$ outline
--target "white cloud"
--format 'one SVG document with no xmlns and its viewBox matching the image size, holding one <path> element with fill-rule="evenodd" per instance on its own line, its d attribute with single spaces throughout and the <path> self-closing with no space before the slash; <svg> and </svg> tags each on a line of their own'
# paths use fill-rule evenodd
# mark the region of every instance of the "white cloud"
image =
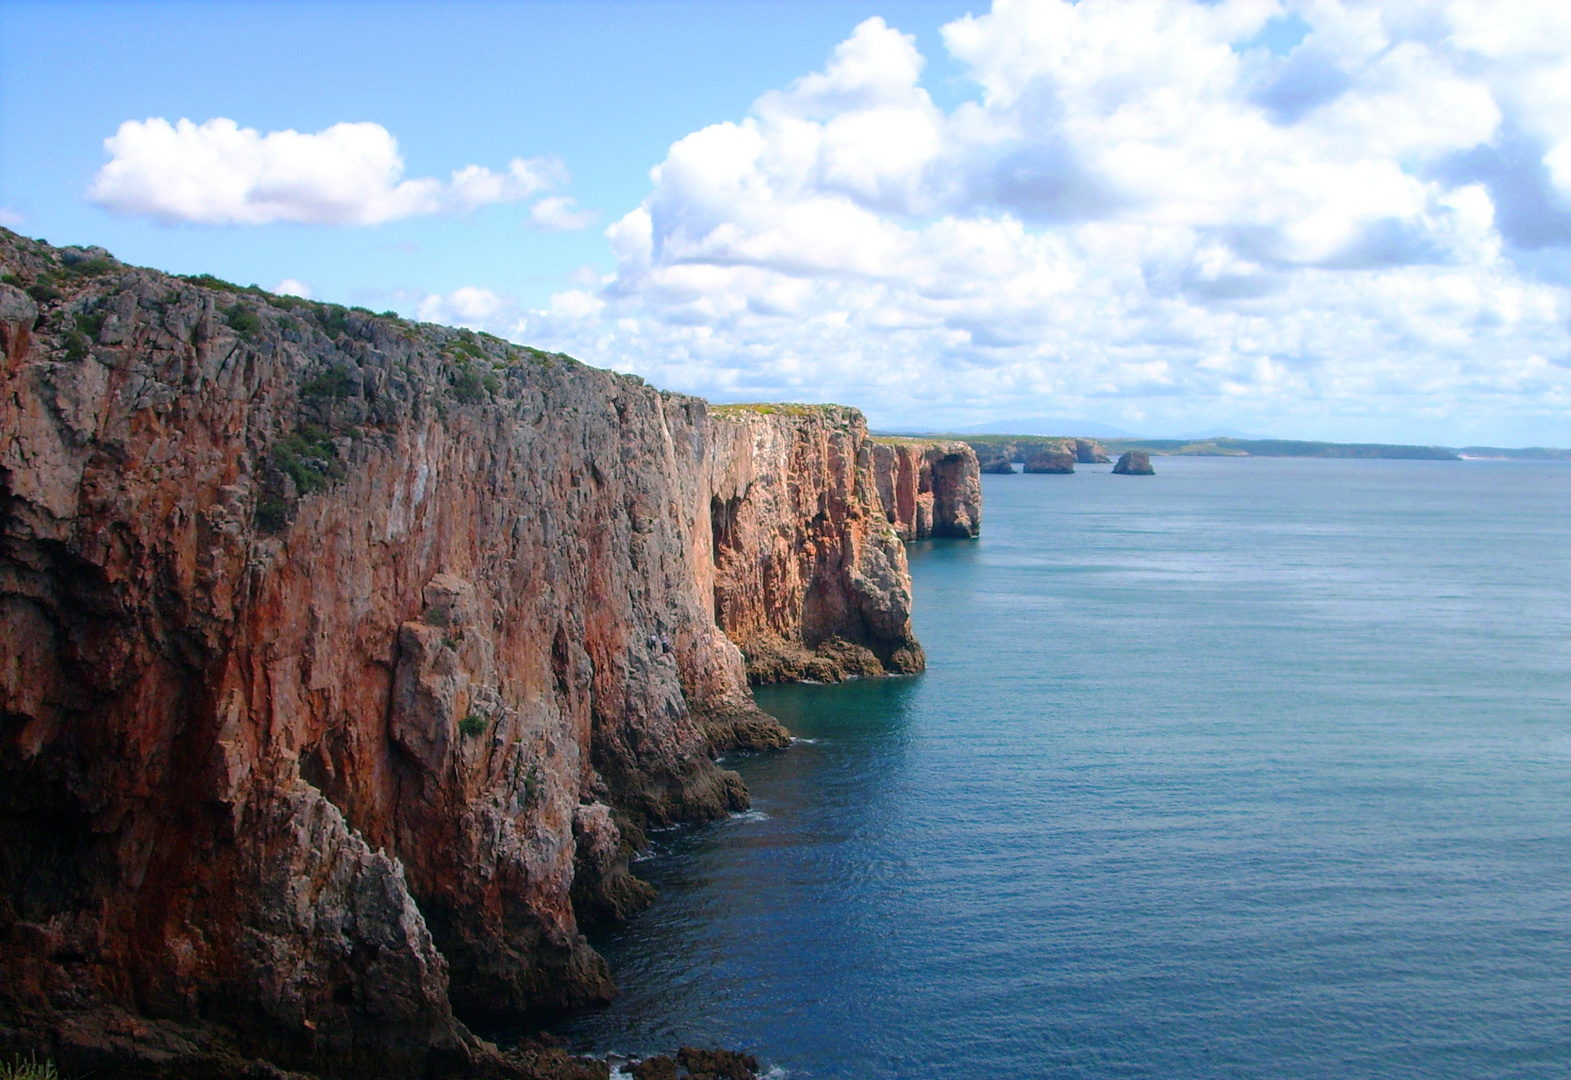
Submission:
<svg viewBox="0 0 1571 1080">
<path fill-rule="evenodd" d="M 286 278 L 279 282 L 272 291 L 276 294 L 294 296 L 307 299 L 313 297 L 313 290 L 309 284 L 293 278 Z"/>
<path fill-rule="evenodd" d="M 1276 1 L 997 0 L 991 12 L 951 22 L 943 40 L 979 88 L 979 98 L 944 113 L 922 88 L 915 42 L 878 18 L 863 22 L 818 71 L 758 99 L 750 116 L 700 129 L 673 144 L 642 204 L 606 229 L 618 271 L 598 292 L 586 284 L 525 317 L 528 339 L 619 367 L 630 359 L 662 384 L 723 396 L 830 397 L 863 405 L 882 423 L 962 422 L 1035 411 L 1176 424 L 1225 423 L 1294 429 L 1330 421 L 1385 437 L 1406 437 L 1417 417 L 1537 416 L 1551 426 L 1571 419 L 1571 367 L 1543 360 L 1571 355 L 1571 270 L 1563 257 L 1571 232 L 1571 20 L 1525 3 L 1519 27 L 1508 12 L 1485 4 L 1295 2 L 1310 33 L 1285 56 L 1248 43 L 1290 9 Z M 1518 266 L 1526 247 L 1554 252 L 1559 276 Z M 1522 194 L 1535 167 L 1553 188 Z"/>
<path fill-rule="evenodd" d="M 419 298 L 416 304 L 417 318 L 422 321 L 456 325 L 486 330 L 512 337 L 522 321 L 522 312 L 514 299 L 477 286 L 464 286 L 446 294 L 427 294 Z"/>
<path fill-rule="evenodd" d="M 0 205 L 0 226 L 16 229 L 25 224 L 26 218 L 18 211 Z"/>
<path fill-rule="evenodd" d="M 600 219 L 600 213 L 596 210 L 577 208 L 574 198 L 562 196 L 553 196 L 538 200 L 531 209 L 531 221 L 538 227 L 552 231 L 579 231 L 590 227 Z"/>
<path fill-rule="evenodd" d="M 258 224 L 280 221 L 344 225 L 371 225 L 411 216 L 468 212 L 488 203 L 517 202 L 567 179 L 559 161 L 513 159 L 504 173 L 471 164 L 453 172 L 447 183 L 435 178 L 404 179 L 404 163 L 393 135 L 376 123 L 339 123 L 313 135 L 287 130 L 264 134 L 221 117 L 199 125 L 183 118 L 173 125 L 161 118 L 126 122 L 104 143 L 111 159 L 96 173 L 88 198 L 115 213 L 145 215 L 167 223 Z"/>
</svg>

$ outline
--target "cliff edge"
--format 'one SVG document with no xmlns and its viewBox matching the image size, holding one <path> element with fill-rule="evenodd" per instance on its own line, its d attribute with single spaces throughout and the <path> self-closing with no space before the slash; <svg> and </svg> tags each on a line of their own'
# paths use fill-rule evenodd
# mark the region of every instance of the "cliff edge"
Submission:
<svg viewBox="0 0 1571 1080">
<path fill-rule="evenodd" d="M 854 656 L 860 670 L 919 671 L 899 513 L 884 509 L 877 453 L 854 409 L 731 410 L 479 334 L 125 266 L 98 249 L 55 249 L 0 230 L 0 647 L 0 1050 L 48 1053 L 68 1069 L 239 1072 L 251 1058 L 330 1073 L 524 1075 L 520 1065 L 471 1035 L 464 1021 L 578 1007 L 614 993 L 609 971 L 579 932 L 584 923 L 624 917 L 650 898 L 627 864 L 649 825 L 711 819 L 748 805 L 741 779 L 712 761 L 722 748 L 783 746 L 789 735 L 751 702 L 761 656 Z M 933 520 L 979 520 L 979 495 L 964 513 L 938 509 Z"/>
</svg>

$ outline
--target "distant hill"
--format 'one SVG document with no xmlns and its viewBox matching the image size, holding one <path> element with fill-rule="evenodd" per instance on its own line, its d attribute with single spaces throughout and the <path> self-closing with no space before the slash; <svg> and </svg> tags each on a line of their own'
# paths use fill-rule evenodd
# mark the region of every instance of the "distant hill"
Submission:
<svg viewBox="0 0 1571 1080">
<path fill-rule="evenodd" d="M 1417 445 L 1223 437 L 1201 438 L 1150 439 L 1130 436 L 1104 436 L 1086 427 L 1070 427 L 1075 421 L 1062 421 L 1066 426 L 1047 432 L 965 430 L 947 433 L 918 432 L 902 433 L 933 439 L 967 441 L 983 459 L 1002 455 L 1021 462 L 1033 451 L 1076 437 L 1095 439 L 1107 453 L 1115 456 L 1129 450 L 1141 450 L 1160 456 L 1298 457 L 1427 460 L 1500 459 L 1512 460 L 1571 461 L 1571 449 L 1545 447 L 1511 448 L 1472 446 L 1460 448 Z M 1107 431 L 1106 425 L 1087 425 Z"/>
<path fill-rule="evenodd" d="M 1458 451 L 1449 447 L 1367 443 L 1340 443 L 1298 440 L 1217 438 L 1208 440 L 1146 440 L 1142 439 L 1108 440 L 1105 444 L 1110 453 L 1121 453 L 1128 450 L 1143 450 L 1155 454 L 1181 456 L 1236 456 L 1443 460 L 1461 460 Z"/>
<path fill-rule="evenodd" d="M 1461 448 L 1458 452 L 1463 458 L 1471 458 L 1529 460 L 1571 460 L 1571 449 L 1538 447 L 1522 448 L 1507 448 L 1475 446 Z"/>
<path fill-rule="evenodd" d="M 1038 416 L 995 421 L 960 429 L 959 434 L 963 439 L 966 434 L 998 434 L 1022 436 L 1063 436 L 1068 435 L 1099 439 L 1122 438 L 1134 438 L 1133 433 L 1106 424 L 1074 419 Z"/>
</svg>

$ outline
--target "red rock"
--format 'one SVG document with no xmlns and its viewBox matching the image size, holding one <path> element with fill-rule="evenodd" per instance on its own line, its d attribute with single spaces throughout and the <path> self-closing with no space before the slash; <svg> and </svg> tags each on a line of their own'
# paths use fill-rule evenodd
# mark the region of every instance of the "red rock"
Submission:
<svg viewBox="0 0 1571 1080">
<path fill-rule="evenodd" d="M 743 653 L 779 646 L 828 667 L 863 654 L 889 672 L 921 669 L 900 527 L 922 531 L 916 516 L 883 509 L 875 448 L 855 410 L 736 412 L 484 336 L 186 281 L 113 263 L 61 260 L 62 253 L 0 230 L 2 268 L 59 295 L 31 314 L 14 289 L 0 297 L 0 338 L 6 354 L 0 432 L 0 1050 L 49 1050 L 68 1068 L 264 1058 L 284 1066 L 342 1073 L 524 1075 L 456 1018 L 580 1006 L 614 992 L 607 966 L 579 934 L 579 918 L 619 917 L 648 899 L 626 866 L 647 825 L 713 818 L 748 805 L 742 781 L 710 760 L 724 746 L 781 746 L 789 736 L 751 702 Z M 976 531 L 975 458 L 948 451 L 912 470 L 931 469 L 934 525 Z"/>
</svg>

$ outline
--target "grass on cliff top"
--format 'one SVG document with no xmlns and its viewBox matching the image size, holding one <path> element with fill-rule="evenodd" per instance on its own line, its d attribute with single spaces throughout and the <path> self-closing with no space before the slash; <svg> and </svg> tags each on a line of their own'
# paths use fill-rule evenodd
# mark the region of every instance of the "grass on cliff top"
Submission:
<svg viewBox="0 0 1571 1080">
<path fill-rule="evenodd" d="M 876 443 L 887 445 L 931 445 L 948 442 L 964 442 L 965 440 L 958 437 L 940 435 L 932 436 L 884 435 L 873 435 L 870 440 Z"/>
<path fill-rule="evenodd" d="M 745 414 L 802 416 L 821 415 L 829 416 L 839 412 L 854 411 L 850 407 L 827 403 L 820 404 L 802 403 L 730 403 L 710 406 L 710 413 L 722 415 L 738 415 Z"/>
<path fill-rule="evenodd" d="M 53 1062 L 47 1059 L 41 1061 L 33 1057 L 25 1060 L 19 1057 L 8 1062 L 0 1061 L 0 1080 L 59 1080 L 59 1075 Z"/>
</svg>

